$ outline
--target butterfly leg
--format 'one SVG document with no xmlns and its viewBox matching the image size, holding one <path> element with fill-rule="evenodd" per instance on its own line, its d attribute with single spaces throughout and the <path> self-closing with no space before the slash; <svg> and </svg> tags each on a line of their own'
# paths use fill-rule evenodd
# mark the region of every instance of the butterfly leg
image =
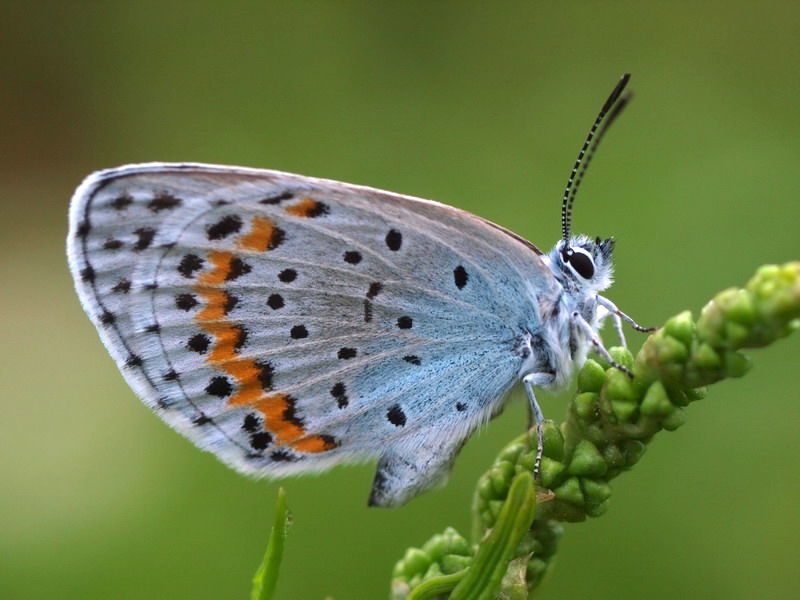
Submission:
<svg viewBox="0 0 800 600">
<path fill-rule="evenodd" d="M 597 330 L 599 331 L 608 317 L 612 317 L 614 329 L 618 337 L 620 345 L 627 348 L 627 344 L 623 329 L 621 317 L 615 313 L 608 310 L 608 309 L 601 305 L 601 309 L 598 311 Z"/>
<path fill-rule="evenodd" d="M 622 319 L 619 314 L 613 312 L 609 312 L 613 320 L 614 328 L 620 342 L 620 345 L 627 348 L 627 344 L 623 329 L 622 323 Z"/>
<path fill-rule="evenodd" d="M 633 373 L 624 366 L 617 362 L 603 345 L 598 336 L 589 323 L 583 318 L 581 314 L 577 312 L 572 312 L 572 321 L 575 327 L 581 331 L 586 338 L 590 341 L 597 351 L 611 366 L 620 370 L 628 375 L 633 380 Z"/>
<path fill-rule="evenodd" d="M 555 375 L 548 373 L 532 373 L 525 376 L 523 380 L 529 400 L 530 406 L 535 422 L 537 445 L 537 449 L 534 467 L 534 480 L 538 480 L 541 460 L 543 452 L 542 425 L 544 418 L 540 407 L 535 397 L 534 386 L 548 384 L 552 384 Z"/>
<path fill-rule="evenodd" d="M 617 327 L 624 346 L 624 337 L 622 337 L 621 328 L 621 321 L 624 320 L 627 322 L 637 331 L 645 333 L 654 331 L 658 328 L 652 327 L 642 327 L 629 316 L 623 312 L 611 301 L 603 296 L 597 295 L 596 300 L 598 304 L 606 309 L 615 319 L 615 327 Z"/>
</svg>

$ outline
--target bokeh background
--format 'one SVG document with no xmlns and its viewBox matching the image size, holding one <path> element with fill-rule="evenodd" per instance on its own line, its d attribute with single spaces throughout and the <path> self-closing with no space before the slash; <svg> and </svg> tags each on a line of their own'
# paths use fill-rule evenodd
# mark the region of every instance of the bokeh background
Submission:
<svg viewBox="0 0 800 600">
<path fill-rule="evenodd" d="M 137 161 L 203 161 L 282 169 L 433 198 L 480 214 L 548 248 L 559 236 L 559 202 L 565 179 L 595 113 L 622 72 L 631 70 L 636 98 L 606 140 L 577 201 L 575 228 L 588 234 L 617 237 L 617 282 L 608 295 L 643 324 L 656 324 L 686 308 L 696 312 L 716 291 L 745 282 L 760 264 L 800 259 L 798 169 L 800 115 L 800 7 L 797 3 L 707 2 L 474 3 L 436 2 L 0 2 L 0 597 L 5 599 L 82 598 L 245 598 L 268 536 L 278 483 L 247 481 L 199 451 L 149 413 L 128 389 L 77 302 L 64 256 L 68 198 L 91 170 Z M 689 411 L 689 422 L 677 432 L 659 435 L 635 471 L 617 480 L 610 510 L 603 518 L 567 527 L 555 570 L 538 598 L 784 598 L 796 595 L 800 511 L 799 335 L 751 355 L 756 366 L 744 380 L 721 384 Z M 465 447 L 448 486 L 394 511 L 366 509 L 373 468 L 364 465 L 284 482 L 294 514 L 277 599 L 370 599 L 387 597 L 391 567 L 404 551 L 451 524 L 467 534 L 471 487 L 501 446 L 524 429 L 527 413 L 517 392 L 503 415 Z M 561 419 L 569 391 L 544 398 L 546 415 Z"/>
</svg>

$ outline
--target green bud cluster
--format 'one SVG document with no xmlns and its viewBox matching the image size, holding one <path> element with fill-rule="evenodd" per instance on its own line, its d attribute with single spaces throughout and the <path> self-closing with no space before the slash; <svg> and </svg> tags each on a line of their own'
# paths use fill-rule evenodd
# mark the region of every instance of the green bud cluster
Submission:
<svg viewBox="0 0 800 600">
<path fill-rule="evenodd" d="M 567 418 L 560 426 L 548 421 L 543 424 L 543 455 L 540 468 L 535 519 L 509 556 L 506 575 L 495 590 L 509 598 L 525 598 L 544 579 L 562 531 L 559 522 L 576 522 L 603 514 L 608 508 L 611 492 L 610 480 L 637 464 L 653 436 L 661 430 L 673 431 L 685 422 L 687 405 L 705 397 L 705 386 L 730 377 L 739 377 L 749 370 L 749 361 L 738 350 L 765 346 L 800 328 L 800 262 L 761 267 L 745 288 L 724 290 L 705 306 L 696 323 L 688 311 L 670 318 L 662 328 L 648 338 L 635 358 L 623 347 L 609 350 L 614 360 L 635 373 L 633 381 L 621 371 L 601 361 L 588 360 L 578 375 L 578 389 L 568 408 Z M 444 546 L 438 535 L 419 550 L 411 549 L 395 569 L 395 581 L 405 584 L 404 592 L 392 595 L 394 599 L 418 597 L 410 591 L 447 573 L 463 577 L 455 569 L 469 567 L 470 556 L 480 556 L 482 546 L 489 543 L 493 530 L 508 527 L 506 514 L 518 481 L 532 472 L 536 456 L 536 435 L 534 430 L 508 443 L 478 482 L 473 501 L 473 548 L 459 537 L 458 552 L 432 554 L 424 548 Z M 420 594 L 419 598 L 453 598 L 447 588 L 441 588 L 438 596 Z M 442 556 L 455 556 L 449 562 L 443 562 Z M 448 529 L 443 536 L 452 536 L 458 535 Z"/>
<path fill-rule="evenodd" d="M 392 575 L 392 599 L 400 600 L 408 598 L 411 590 L 417 588 L 423 581 L 429 581 L 456 574 L 464 570 L 471 564 L 474 551 L 465 538 L 460 535 L 454 528 L 449 527 L 441 534 L 435 535 L 420 548 L 409 548 L 402 559 L 396 563 Z M 447 587 L 452 591 L 459 578 L 449 578 L 451 585 Z M 448 597 L 438 593 L 427 596 L 431 598 Z"/>
<path fill-rule="evenodd" d="M 695 325 L 689 313 L 683 313 L 669 320 L 665 326 L 647 340 L 637 358 L 634 369 L 638 379 L 647 382 L 659 380 L 670 389 L 692 388 L 711 384 L 728 377 L 740 377 L 750 369 L 749 360 L 738 351 L 742 349 L 762 347 L 786 336 L 797 328 L 800 317 L 800 263 L 763 266 L 743 289 L 731 288 L 720 293 L 704 307 Z"/>
</svg>

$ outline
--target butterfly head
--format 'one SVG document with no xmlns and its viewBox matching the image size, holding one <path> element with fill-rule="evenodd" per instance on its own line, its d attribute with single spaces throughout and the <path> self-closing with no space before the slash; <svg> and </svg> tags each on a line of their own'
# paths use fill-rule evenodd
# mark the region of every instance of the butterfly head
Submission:
<svg viewBox="0 0 800 600">
<path fill-rule="evenodd" d="M 595 294 L 608 288 L 612 284 L 614 239 L 610 238 L 603 240 L 599 237 L 593 240 L 587 236 L 571 236 L 568 241 L 560 240 L 549 254 L 550 264 L 557 277 L 566 287 L 583 290 L 591 294 Z"/>
</svg>

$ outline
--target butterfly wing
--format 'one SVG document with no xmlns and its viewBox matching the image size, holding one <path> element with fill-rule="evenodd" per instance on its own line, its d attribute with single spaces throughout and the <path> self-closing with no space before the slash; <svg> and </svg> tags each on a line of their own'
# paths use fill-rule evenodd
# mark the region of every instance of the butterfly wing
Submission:
<svg viewBox="0 0 800 600">
<path fill-rule="evenodd" d="M 323 469 L 340 462 L 379 459 L 371 504 L 398 505 L 440 480 L 468 435 L 499 410 L 503 396 L 516 381 L 526 357 L 519 347 L 520 335 L 539 324 L 534 290 L 550 289 L 552 277 L 533 246 L 499 227 L 452 207 L 362 187 L 270 171 L 206 165 L 158 163 L 123 167 L 94 174 L 79 187 L 73 199 L 68 253 L 80 300 L 128 382 L 148 406 L 183 435 L 243 473 L 272 476 Z"/>
</svg>

